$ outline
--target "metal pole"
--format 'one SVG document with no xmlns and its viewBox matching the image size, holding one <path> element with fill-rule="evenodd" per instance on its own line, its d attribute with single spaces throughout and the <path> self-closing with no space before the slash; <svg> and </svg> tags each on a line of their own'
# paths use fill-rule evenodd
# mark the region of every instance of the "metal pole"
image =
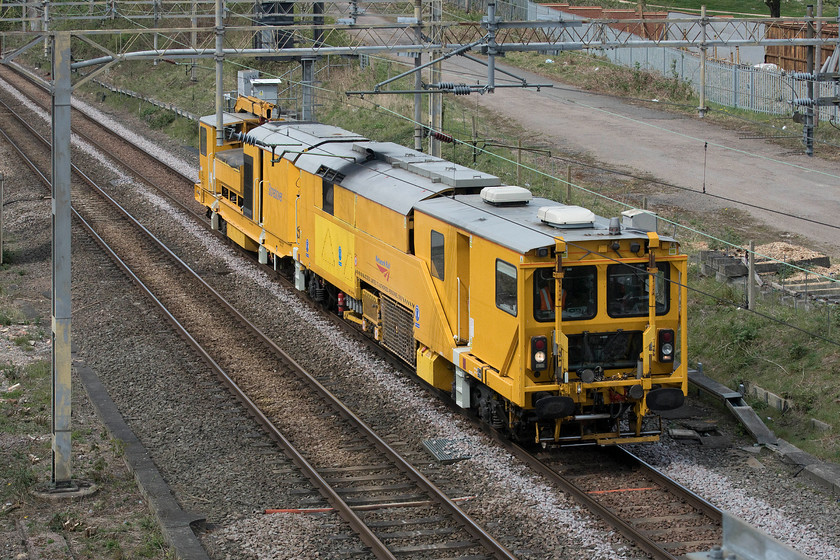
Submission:
<svg viewBox="0 0 840 560">
<path fill-rule="evenodd" d="M 71 486 L 71 268 L 71 204 L 70 153 L 71 95 L 72 89 L 70 69 L 71 59 L 70 32 L 55 33 L 53 40 L 52 148 L 52 455 L 51 486 L 55 488 L 66 488 Z"/>
<path fill-rule="evenodd" d="M 487 56 L 488 78 L 487 91 L 491 93 L 495 91 L 495 56 L 497 53 L 495 37 L 497 19 L 496 18 L 496 5 L 495 0 L 489 0 L 487 6 L 487 27 L 488 31 L 487 48 Z"/>
<path fill-rule="evenodd" d="M 755 252 L 754 240 L 749 242 L 748 267 L 748 277 L 747 292 L 748 308 L 751 312 L 755 310 Z"/>
<path fill-rule="evenodd" d="M 301 117 L 303 121 L 310 121 L 314 119 L 313 85 L 314 75 L 314 70 L 313 72 L 315 57 L 301 57 L 302 71 L 302 98 Z"/>
<path fill-rule="evenodd" d="M 415 123 L 414 132 L 414 148 L 418 151 L 422 151 L 423 130 L 422 125 L 422 96 L 419 92 L 414 95 L 414 119 Z M 414 15 L 416 23 L 415 33 L 417 44 L 422 44 L 422 30 L 421 26 L 422 14 L 422 0 L 415 0 L 414 5 Z M 422 52 L 417 52 L 414 59 L 415 73 L 415 81 L 414 86 L 416 92 L 422 90 L 422 76 L 419 68 L 422 64 Z"/>
<path fill-rule="evenodd" d="M 316 47 L 322 44 L 324 20 L 324 2 L 313 2 L 313 43 Z"/>
<path fill-rule="evenodd" d="M 196 0 L 191 0 L 191 25 L 192 29 L 191 34 L 191 47 L 196 50 L 197 46 L 197 7 Z M 190 79 L 193 83 L 197 81 L 197 59 L 191 59 Z"/>
<path fill-rule="evenodd" d="M 442 93 L 432 93 L 429 97 L 429 122 L 432 130 L 441 131 L 443 127 L 442 102 Z M 436 43 L 440 43 L 440 24 L 442 12 L 441 0 L 434 0 L 431 4 L 432 11 L 431 16 L 431 31 L 432 41 Z M 432 135 L 430 135 L 429 146 L 429 152 L 432 156 L 441 157 L 441 142 Z M 430 66 L 430 83 L 440 83 L 441 79 L 441 63 L 439 62 Z M 432 60 L 436 59 L 441 55 L 440 51 L 435 51 L 431 53 Z"/>
<path fill-rule="evenodd" d="M 50 30 L 49 29 L 49 0 L 45 0 L 43 3 L 43 21 L 42 28 L 45 33 L 44 43 L 44 58 L 49 57 L 50 41 L 49 36 L 45 34 Z"/>
<path fill-rule="evenodd" d="M 160 0 L 153 0 L 153 20 L 155 29 L 159 28 L 160 8 Z M 158 41 L 159 35 L 156 31 L 153 35 L 153 48 L 156 52 L 158 49 Z M 158 60 L 156 57 L 153 61 L 153 66 L 156 66 L 158 64 Z"/>
<path fill-rule="evenodd" d="M 813 156 L 814 126 L 814 113 L 815 91 L 814 87 L 815 79 L 815 60 L 814 58 L 815 50 L 813 45 L 808 45 L 806 51 L 806 72 L 811 75 L 806 84 L 806 98 L 813 103 L 807 105 L 805 113 L 806 119 L 803 129 L 803 139 L 806 149 L 806 155 Z M 807 18 L 806 38 L 814 38 L 813 6 L 809 4 L 806 8 L 806 20 Z"/>
<path fill-rule="evenodd" d="M 822 22 L 818 19 L 823 17 L 823 0 L 818 0 L 817 7 L 817 15 L 818 21 L 816 23 L 816 34 L 817 38 L 822 39 Z M 816 71 L 821 71 L 823 62 L 822 60 L 821 43 L 816 45 L 815 56 Z M 820 115 L 819 109 L 815 110 L 814 123 L 814 128 L 818 127 Z"/>
<path fill-rule="evenodd" d="M 223 65 L 224 61 L 223 40 L 224 36 L 223 13 L 223 7 L 222 0 L 215 0 L 215 31 L 216 37 L 215 48 L 216 84 L 216 97 L 215 101 L 216 111 L 216 146 L 222 146 L 224 142 L 223 117 Z"/>
<path fill-rule="evenodd" d="M 706 111 L 705 78 L 707 48 L 706 43 L 707 33 L 706 28 L 707 24 L 706 11 L 706 5 L 701 5 L 701 27 L 702 31 L 700 47 L 701 52 L 700 63 L 700 101 L 698 109 L 699 115 L 701 118 L 705 116 Z"/>
<path fill-rule="evenodd" d="M 0 172 L 0 265 L 4 264 L 3 263 L 3 233 L 4 229 L 3 218 L 4 191 L 4 175 Z"/>
<path fill-rule="evenodd" d="M 572 204 L 571 199 L 572 201 L 572 171 L 571 164 L 567 164 L 566 183 L 566 197 L 565 204 L 570 205 Z"/>
</svg>

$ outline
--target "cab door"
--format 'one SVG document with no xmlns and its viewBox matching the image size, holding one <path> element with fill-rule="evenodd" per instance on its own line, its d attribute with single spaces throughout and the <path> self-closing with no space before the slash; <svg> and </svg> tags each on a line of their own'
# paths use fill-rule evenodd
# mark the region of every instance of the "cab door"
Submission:
<svg viewBox="0 0 840 560">
<path fill-rule="evenodd" d="M 470 253 L 471 239 L 470 235 L 460 232 L 456 232 L 456 256 L 455 260 L 457 291 L 457 308 L 458 317 L 456 329 L 460 344 L 471 344 L 473 332 L 470 311 Z"/>
</svg>

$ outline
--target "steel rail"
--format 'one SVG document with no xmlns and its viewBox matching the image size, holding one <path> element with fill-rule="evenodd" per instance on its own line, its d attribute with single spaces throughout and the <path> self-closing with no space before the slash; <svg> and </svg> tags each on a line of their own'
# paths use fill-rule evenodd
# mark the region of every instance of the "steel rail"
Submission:
<svg viewBox="0 0 840 560">
<path fill-rule="evenodd" d="M 512 560 L 516 557 L 482 528 L 444 493 L 375 433 L 372 429 L 290 356 L 278 346 L 203 279 L 151 232 L 77 167 L 73 165 L 73 171 L 87 184 L 93 188 L 148 238 L 207 290 L 215 300 L 219 303 L 259 340 L 292 368 L 296 374 L 307 382 L 382 453 L 447 511 L 471 535 L 496 558 Z M 280 443 L 287 455 L 299 466 L 327 500 L 358 534 L 364 543 L 369 546 L 377 557 L 383 559 L 395 559 L 393 555 L 368 526 L 358 517 L 354 511 L 292 445 L 189 333 L 130 269 L 91 228 L 91 233 L 126 273 L 152 300 L 164 313 L 168 320 L 220 377 L 236 396 L 266 429 L 271 437 Z M 32 134 L 47 147 L 51 144 L 1 100 L 1 104 Z M 38 176 L 49 187 L 50 182 L 39 169 Z M 90 227 L 73 208 L 73 212 L 86 228 Z M 25 161 L 30 159 L 15 145 L 18 152 Z M 15 143 L 6 135 L 2 133 L 14 147 Z M 38 169 L 33 163 L 27 163 L 32 169 Z"/>
<path fill-rule="evenodd" d="M 688 504 L 702 512 L 703 514 L 716 523 L 721 524 L 723 520 L 723 512 L 715 506 L 686 487 L 681 485 L 624 447 L 618 445 L 617 449 L 629 459 L 643 469 L 645 474 L 664 487 L 670 492 L 684 499 Z"/>
<path fill-rule="evenodd" d="M 118 135 L 112 130 L 101 122 L 95 119 L 76 107 L 72 107 L 73 114 L 80 116 L 87 122 L 106 133 L 116 137 L 120 141 L 142 152 L 148 157 L 156 161 L 167 169 L 181 178 L 188 184 L 193 184 L 194 180 L 155 155 L 148 152 L 138 145 L 128 139 Z M 142 179 L 143 182 L 167 196 L 184 210 L 195 215 L 196 213 L 190 209 L 184 204 L 156 185 L 146 174 L 131 163 L 121 160 L 120 164 Z M 2 73 L 7 69 L 19 78 L 42 91 L 46 96 L 51 94 L 44 84 L 34 80 L 18 67 L 10 65 L 0 65 L 0 78 L 5 78 Z M 72 132 L 104 152 L 108 152 L 109 148 L 105 147 L 85 133 L 76 129 Z M 50 105 L 31 96 L 27 96 L 30 100 L 47 113 L 51 110 Z"/>
</svg>

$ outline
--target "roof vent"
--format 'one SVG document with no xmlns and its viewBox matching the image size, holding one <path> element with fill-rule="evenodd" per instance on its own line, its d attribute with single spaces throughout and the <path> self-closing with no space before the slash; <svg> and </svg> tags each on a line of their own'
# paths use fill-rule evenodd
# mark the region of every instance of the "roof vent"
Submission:
<svg viewBox="0 0 840 560">
<path fill-rule="evenodd" d="M 595 216 L 593 212 L 585 208 L 578 206 L 547 206 L 539 208 L 537 215 L 541 221 L 551 226 L 559 228 L 585 228 L 593 226 Z"/>
<path fill-rule="evenodd" d="M 528 189 L 516 186 L 493 186 L 483 188 L 480 192 L 481 199 L 485 202 L 497 206 L 501 206 L 524 205 L 531 201 L 532 195 Z"/>
</svg>

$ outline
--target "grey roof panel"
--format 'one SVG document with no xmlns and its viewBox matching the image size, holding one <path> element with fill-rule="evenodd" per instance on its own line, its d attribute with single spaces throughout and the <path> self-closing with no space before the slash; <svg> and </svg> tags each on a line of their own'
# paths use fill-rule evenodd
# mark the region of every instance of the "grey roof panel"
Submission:
<svg viewBox="0 0 840 560">
<path fill-rule="evenodd" d="M 315 175 L 323 167 L 330 169 L 329 176 L 344 188 L 404 215 L 416 209 L 484 238 L 521 253 L 540 247 L 552 246 L 557 235 L 571 242 L 602 237 L 612 239 L 644 236 L 639 232 L 623 232 L 617 236 L 608 234 L 608 219 L 596 218 L 593 227 L 574 229 L 558 229 L 538 220 L 537 211 L 542 206 L 560 206 L 558 202 L 536 197 L 526 206 L 493 206 L 482 201 L 479 195 L 451 194 L 454 189 L 501 185 L 500 180 L 496 177 L 391 143 L 373 142 L 334 126 L 311 123 L 274 121 L 255 128 L 250 132 L 250 136 L 275 147 L 275 154 L 295 162 L 296 166 Z"/>
<path fill-rule="evenodd" d="M 452 180 L 436 180 L 430 171 L 419 176 L 416 169 L 408 169 L 413 165 L 429 165 L 441 167 L 441 174 L 448 171 L 454 177 L 453 170 L 445 170 L 446 166 L 452 167 L 465 178 L 473 179 L 475 174 L 481 174 L 481 181 L 499 184 L 498 178 L 449 163 L 444 160 L 391 143 L 372 142 L 336 127 L 311 123 L 270 122 L 252 130 L 248 135 L 267 144 L 276 146 L 275 155 L 295 162 L 296 167 L 316 175 L 323 166 L 342 176 L 336 183 L 355 193 L 404 215 L 410 213 L 416 202 L 452 189 Z M 308 147 L 324 143 L 303 153 Z"/>
<path fill-rule="evenodd" d="M 645 237 L 645 233 L 623 231 L 617 235 L 609 235 L 607 218 L 596 217 L 593 227 L 568 229 L 552 227 L 540 221 L 537 216 L 538 209 L 543 206 L 563 206 L 559 203 L 545 198 L 533 198 L 529 204 L 518 206 L 496 206 L 483 202 L 479 195 L 457 195 L 453 197 L 443 197 L 420 201 L 415 205 L 415 209 L 448 223 L 464 229 L 473 234 L 520 253 L 525 253 L 536 248 L 553 246 L 555 237 L 561 237 L 568 242 L 590 241 L 598 238 L 613 239 Z"/>
</svg>

